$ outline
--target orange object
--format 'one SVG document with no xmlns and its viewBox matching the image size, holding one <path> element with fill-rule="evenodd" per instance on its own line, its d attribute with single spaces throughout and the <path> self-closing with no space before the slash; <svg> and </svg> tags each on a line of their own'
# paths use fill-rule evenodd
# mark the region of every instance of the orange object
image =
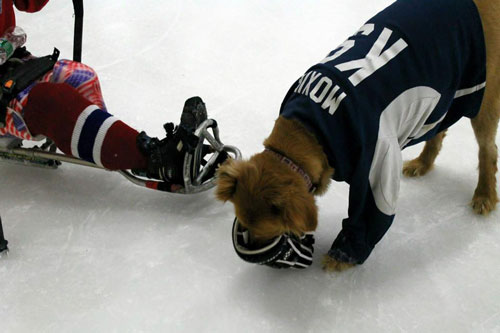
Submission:
<svg viewBox="0 0 500 333">
<path fill-rule="evenodd" d="M 13 80 L 8 80 L 4 85 L 4 87 L 8 89 L 12 88 L 13 84 L 14 84 Z"/>
</svg>

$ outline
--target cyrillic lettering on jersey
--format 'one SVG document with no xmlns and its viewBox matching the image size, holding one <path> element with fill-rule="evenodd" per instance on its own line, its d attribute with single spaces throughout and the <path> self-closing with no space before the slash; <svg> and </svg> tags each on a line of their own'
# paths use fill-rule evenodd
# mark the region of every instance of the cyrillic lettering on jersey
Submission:
<svg viewBox="0 0 500 333">
<path fill-rule="evenodd" d="M 335 67 L 341 71 L 347 71 L 357 69 L 359 69 L 348 78 L 355 87 L 378 70 L 388 63 L 409 45 L 401 38 L 383 52 L 381 52 L 385 49 L 393 31 L 385 27 L 381 34 L 365 58 L 359 59 L 336 65 Z"/>
</svg>

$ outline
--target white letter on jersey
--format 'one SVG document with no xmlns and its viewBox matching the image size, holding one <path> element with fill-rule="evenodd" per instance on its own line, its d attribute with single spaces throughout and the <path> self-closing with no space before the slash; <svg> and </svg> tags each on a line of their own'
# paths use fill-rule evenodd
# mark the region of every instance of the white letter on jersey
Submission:
<svg viewBox="0 0 500 333">
<path fill-rule="evenodd" d="M 367 36 L 371 34 L 374 30 L 375 29 L 375 25 L 372 23 L 368 23 L 370 24 L 366 24 L 360 28 L 358 32 L 354 35 L 358 35 L 360 33 L 365 36 Z"/>
<path fill-rule="evenodd" d="M 321 106 L 324 110 L 328 109 L 329 115 L 333 115 L 339 106 L 343 99 L 347 96 L 346 93 L 342 92 L 339 97 L 335 97 L 335 95 L 338 91 L 340 88 L 339 86 L 335 86 L 331 91 L 330 93 Z"/>
<path fill-rule="evenodd" d="M 307 72 L 309 73 L 304 74 L 299 80 L 297 87 L 294 91 L 296 93 L 300 93 L 300 92 L 304 86 L 305 82 L 307 82 L 308 79 L 311 74 L 311 72 Z"/>
<path fill-rule="evenodd" d="M 355 45 L 355 41 L 351 40 L 346 40 L 346 41 L 338 47 L 340 48 L 339 50 L 334 52 L 332 55 L 328 56 L 321 61 L 320 63 L 324 64 L 337 58 L 349 50 Z"/>
<path fill-rule="evenodd" d="M 354 40 L 350 40 L 348 39 L 337 48 L 339 50 L 328 56 L 319 63 L 323 64 L 333 60 L 339 57 L 346 52 L 356 45 Z M 360 28 L 360 29 L 354 36 L 358 35 L 360 33 L 363 35 L 367 36 L 371 34 L 374 30 L 374 24 L 367 24 Z"/>
<path fill-rule="evenodd" d="M 312 83 L 314 83 L 321 75 L 321 73 L 313 72 L 312 73 L 310 77 L 309 81 L 302 92 L 301 93 L 305 95 L 309 95 L 309 91 L 311 87 Z"/>
<path fill-rule="evenodd" d="M 386 64 L 395 57 L 409 45 L 402 39 L 400 39 L 392 45 L 392 46 L 382 53 L 387 44 L 388 41 L 392 34 L 392 30 L 385 28 L 384 29 L 372 48 L 364 59 L 353 60 L 336 66 L 340 71 L 346 71 L 355 69 L 359 69 L 348 78 L 354 86 L 356 86 Z"/>
<path fill-rule="evenodd" d="M 314 102 L 319 103 L 323 100 L 330 89 L 332 85 L 332 80 L 326 77 L 322 77 L 320 81 L 316 85 L 313 89 L 310 94 L 310 97 Z M 326 85 L 323 89 L 320 95 L 318 96 L 319 91 L 320 91 L 324 84 L 326 84 Z"/>
</svg>

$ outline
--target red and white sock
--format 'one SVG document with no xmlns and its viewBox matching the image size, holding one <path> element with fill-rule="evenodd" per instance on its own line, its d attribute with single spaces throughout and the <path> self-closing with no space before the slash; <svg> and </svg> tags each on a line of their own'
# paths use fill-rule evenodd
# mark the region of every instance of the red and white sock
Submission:
<svg viewBox="0 0 500 333">
<path fill-rule="evenodd" d="M 39 83 L 29 93 L 27 104 L 24 108 L 24 119 L 32 135 L 43 135 L 53 140 L 61 151 L 65 153 L 99 165 L 111 170 L 128 169 L 142 169 L 147 167 L 147 159 L 137 148 L 136 143 L 137 131 L 90 102 L 79 94 L 75 89 L 65 83 Z"/>
</svg>

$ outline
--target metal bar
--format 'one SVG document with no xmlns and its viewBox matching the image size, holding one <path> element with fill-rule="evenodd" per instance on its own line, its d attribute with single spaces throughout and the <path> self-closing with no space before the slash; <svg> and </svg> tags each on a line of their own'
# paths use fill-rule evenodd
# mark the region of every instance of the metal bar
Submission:
<svg viewBox="0 0 500 333">
<path fill-rule="evenodd" d="M 4 238 L 4 234 L 3 229 L 1 217 L 0 218 L 0 253 L 4 251 L 8 250 L 7 243 L 8 245 L 8 241 Z"/>
<path fill-rule="evenodd" d="M 183 179 L 184 177 L 184 189 L 177 193 L 182 193 L 187 194 L 203 192 L 215 186 L 215 178 L 200 184 L 201 180 L 213 163 L 221 151 L 225 151 L 233 155 L 236 160 L 240 160 L 242 155 L 239 149 L 230 145 L 224 145 L 220 142 L 218 128 L 213 127 L 213 137 L 207 129 L 212 126 L 216 126 L 215 120 L 209 119 L 200 125 L 196 133 L 202 139 L 194 154 L 186 154 L 184 158 Z M 110 171 L 102 167 L 75 157 L 53 152 L 45 151 L 35 148 L 9 148 L 0 146 L 0 152 L 8 153 L 17 155 L 21 157 L 34 157 L 63 162 Z M 194 155 L 200 155 L 203 148 L 203 140 L 206 139 L 216 151 L 198 176 L 198 169 L 192 173 L 190 168 Z M 117 170 L 120 174 L 133 183 L 140 186 L 145 187 L 154 180 L 139 178 L 125 170 Z"/>
<path fill-rule="evenodd" d="M 90 162 L 85 161 L 74 157 L 62 154 L 51 152 L 43 151 L 38 149 L 32 148 L 14 148 L 10 149 L 5 147 L 0 147 L 0 152 L 11 153 L 16 154 L 21 156 L 32 157 L 36 157 L 55 160 L 59 161 L 64 162 L 97 168 L 106 170 L 106 169 Z"/>
<path fill-rule="evenodd" d="M 242 158 L 242 155 L 240 150 L 234 146 L 230 145 L 224 145 L 223 148 L 223 150 L 234 155 L 234 159 L 239 160 L 243 159 Z"/>
<path fill-rule="evenodd" d="M 83 4 L 83 0 L 73 0 L 74 13 L 75 17 L 74 35 L 73 56 L 73 61 L 81 62 L 82 56 L 82 52 L 83 30 L 83 19 L 84 13 Z"/>
<path fill-rule="evenodd" d="M 147 184 L 147 181 L 138 177 L 135 176 L 129 172 L 125 170 L 118 170 L 118 172 L 122 175 L 128 180 L 136 185 L 144 187 L 147 187 L 146 182 Z"/>
<path fill-rule="evenodd" d="M 206 175 L 211 167 L 215 164 L 215 162 L 218 157 L 220 153 L 218 151 L 214 153 L 209 160 L 203 167 L 201 171 L 196 177 L 194 181 L 195 186 L 196 185 L 200 185 L 201 184 L 203 179 Z"/>
</svg>

